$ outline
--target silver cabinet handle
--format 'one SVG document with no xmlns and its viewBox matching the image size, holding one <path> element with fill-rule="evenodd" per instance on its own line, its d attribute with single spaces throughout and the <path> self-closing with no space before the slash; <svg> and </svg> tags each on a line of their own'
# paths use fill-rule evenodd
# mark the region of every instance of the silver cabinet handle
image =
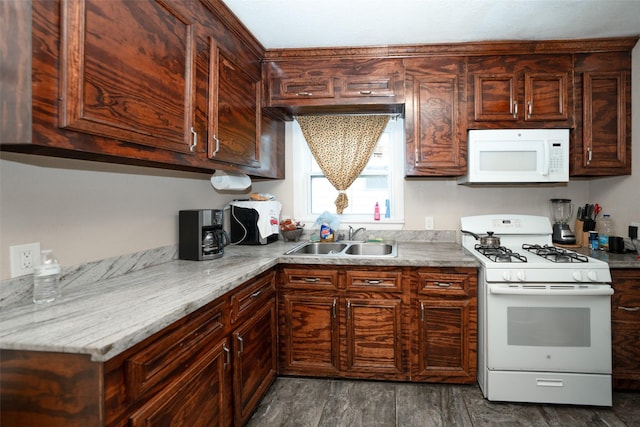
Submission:
<svg viewBox="0 0 640 427">
<path fill-rule="evenodd" d="M 190 145 L 189 150 L 192 152 L 194 152 L 197 146 L 198 138 L 197 132 L 195 131 L 193 127 L 191 127 L 192 140 L 192 144 Z"/>
<path fill-rule="evenodd" d="M 373 91 L 369 90 L 363 90 L 358 92 L 362 95 L 372 95 L 373 93 Z"/>
<path fill-rule="evenodd" d="M 518 105 L 517 101 L 514 101 L 513 106 L 514 104 L 513 117 L 516 118 L 518 117 Z"/>
<path fill-rule="evenodd" d="M 250 295 L 251 298 L 256 298 L 262 293 L 263 289 L 261 289 L 255 292 Z"/>
<path fill-rule="evenodd" d="M 244 343 L 242 337 L 238 336 L 237 339 L 240 346 L 239 350 L 238 351 L 238 355 L 244 351 Z"/>
<path fill-rule="evenodd" d="M 223 343 L 223 350 L 225 353 L 225 360 L 223 368 L 224 370 L 230 363 L 230 350 L 225 343 L 224 345 Z"/>
<path fill-rule="evenodd" d="M 528 101 L 528 118 L 531 118 L 533 110 L 532 102 L 530 101 Z"/>
<path fill-rule="evenodd" d="M 384 280 L 376 280 L 370 279 L 372 280 L 366 280 L 366 283 L 369 284 L 374 284 L 372 285 L 384 283 Z"/>
<path fill-rule="evenodd" d="M 591 163 L 593 154 L 592 149 L 591 147 L 588 147 L 587 150 L 588 155 L 587 164 L 588 166 Z"/>
<path fill-rule="evenodd" d="M 310 92 L 300 92 L 296 93 L 297 96 L 301 96 L 308 97 L 314 95 Z"/>
<path fill-rule="evenodd" d="M 434 283 L 439 287 L 445 287 L 445 288 L 453 286 L 452 283 L 447 283 L 439 282 Z"/>
<path fill-rule="evenodd" d="M 303 280 L 308 283 L 315 283 L 320 281 L 320 279 L 318 278 L 304 278 Z"/>
<path fill-rule="evenodd" d="M 425 318 L 425 311 L 424 302 L 422 302 L 420 303 L 421 311 L 421 321 L 424 322 Z"/>
<path fill-rule="evenodd" d="M 335 298 L 333 299 L 332 310 L 332 317 L 335 319 L 337 315 L 336 311 L 337 299 Z"/>
<path fill-rule="evenodd" d="M 218 138 L 214 135 L 213 138 L 216 144 L 216 147 L 213 153 L 212 152 L 212 156 L 215 156 L 218 152 L 220 148 L 220 142 Z"/>
<path fill-rule="evenodd" d="M 347 300 L 347 319 L 350 319 L 351 317 L 351 304 L 350 300 Z"/>
<path fill-rule="evenodd" d="M 631 312 L 635 312 L 640 311 L 640 307 L 630 307 L 618 306 L 618 309 L 621 310 Z"/>
</svg>

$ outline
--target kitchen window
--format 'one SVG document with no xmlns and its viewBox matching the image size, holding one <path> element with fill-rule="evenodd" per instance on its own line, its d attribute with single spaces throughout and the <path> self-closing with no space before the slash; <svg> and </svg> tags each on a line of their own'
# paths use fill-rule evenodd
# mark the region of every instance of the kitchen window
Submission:
<svg viewBox="0 0 640 427">
<path fill-rule="evenodd" d="M 404 119 L 392 118 L 382 134 L 366 167 L 346 192 L 349 200 L 349 205 L 341 216 L 341 223 L 356 226 L 361 224 L 369 228 L 388 229 L 400 229 L 404 221 L 403 185 L 404 179 Z M 325 177 L 311 153 L 297 121 L 294 121 L 292 127 L 293 163 L 294 199 L 294 217 L 298 220 L 312 225 L 321 213 L 326 211 L 335 214 L 336 210 L 335 202 L 338 192 Z M 380 205 L 380 221 L 374 221 L 374 209 L 376 202 Z M 388 200 L 389 212 L 386 218 Z"/>
</svg>

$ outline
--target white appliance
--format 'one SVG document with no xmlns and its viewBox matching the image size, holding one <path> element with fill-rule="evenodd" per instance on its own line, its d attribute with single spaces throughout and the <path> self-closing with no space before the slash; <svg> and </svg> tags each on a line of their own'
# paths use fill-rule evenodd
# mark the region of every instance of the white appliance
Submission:
<svg viewBox="0 0 640 427">
<path fill-rule="evenodd" d="M 497 214 L 461 217 L 461 228 L 480 235 L 491 232 L 500 239 L 498 247 L 485 247 L 474 236 L 462 234 L 462 246 L 477 257 L 481 264 L 478 280 L 478 382 L 485 397 L 489 400 L 612 406 L 611 355 L 611 329 L 610 306 L 612 293 L 610 270 L 605 262 L 554 246 L 551 239 L 552 227 L 548 217 L 524 215 Z"/>
<path fill-rule="evenodd" d="M 468 156 L 467 175 L 458 180 L 459 184 L 522 183 L 542 183 L 569 182 L 569 129 L 494 129 L 490 130 L 468 130 Z"/>
</svg>

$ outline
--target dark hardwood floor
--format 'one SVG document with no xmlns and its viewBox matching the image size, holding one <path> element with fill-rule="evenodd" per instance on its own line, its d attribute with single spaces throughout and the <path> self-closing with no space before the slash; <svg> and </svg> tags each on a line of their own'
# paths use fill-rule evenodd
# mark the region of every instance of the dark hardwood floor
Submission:
<svg viewBox="0 0 640 427">
<path fill-rule="evenodd" d="M 566 426 L 640 426 L 640 393 L 614 393 L 614 404 L 612 408 L 603 407 L 490 402 L 483 398 L 478 385 L 459 386 L 455 385 L 316 379 L 279 377 L 275 382 L 248 423 L 252 427 L 288 426 L 293 427 L 359 427 L 388 426 L 415 427 L 420 426 Z"/>
</svg>

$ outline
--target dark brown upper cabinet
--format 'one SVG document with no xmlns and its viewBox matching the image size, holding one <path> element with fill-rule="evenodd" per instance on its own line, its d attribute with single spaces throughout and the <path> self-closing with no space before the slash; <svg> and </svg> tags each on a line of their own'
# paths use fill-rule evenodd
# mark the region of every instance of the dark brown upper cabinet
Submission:
<svg viewBox="0 0 640 427">
<path fill-rule="evenodd" d="M 369 58 L 353 58 L 351 59 L 295 59 L 265 62 L 264 73 L 266 80 L 267 91 L 264 104 L 269 107 L 282 107 L 293 113 L 303 112 L 365 112 L 369 111 L 386 112 L 402 111 L 404 100 L 404 70 L 400 59 Z"/>
<path fill-rule="evenodd" d="M 469 104 L 469 120 L 470 128 L 502 127 L 506 126 L 541 127 L 573 127 L 573 72 L 572 55 L 540 55 L 473 57 L 469 58 L 469 83 L 472 100 Z"/>
<path fill-rule="evenodd" d="M 605 53 L 576 55 L 575 63 L 577 100 L 576 112 L 577 128 L 572 140 L 571 176 L 594 176 L 625 175 L 631 173 L 631 57 L 630 52 L 617 52 L 615 53 Z"/>
<path fill-rule="evenodd" d="M 466 59 L 462 57 L 438 57 L 436 58 L 416 58 L 405 60 L 406 74 L 406 105 L 405 109 L 406 151 L 406 161 L 405 172 L 407 176 L 454 176 L 463 175 L 466 171 Z"/>
</svg>

